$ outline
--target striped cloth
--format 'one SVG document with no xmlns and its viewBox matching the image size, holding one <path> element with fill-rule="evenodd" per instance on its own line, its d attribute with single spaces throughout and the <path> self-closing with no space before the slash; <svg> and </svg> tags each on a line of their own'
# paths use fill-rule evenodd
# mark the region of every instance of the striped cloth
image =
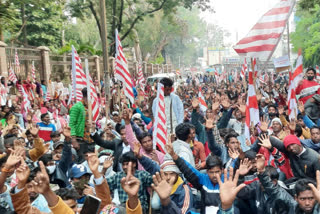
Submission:
<svg viewBox="0 0 320 214">
<path fill-rule="evenodd" d="M 260 122 L 259 117 L 259 111 L 257 99 L 255 90 L 254 86 L 253 77 L 253 72 L 251 71 L 249 71 L 249 78 L 248 91 L 248 95 L 246 105 L 246 117 L 245 132 L 245 136 L 250 142 L 250 126 L 252 122 L 254 126 L 255 125 Z"/>
<path fill-rule="evenodd" d="M 144 95 L 145 93 L 145 79 L 143 73 L 141 64 L 139 62 L 138 69 L 138 83 L 143 93 Z"/>
<path fill-rule="evenodd" d="M 32 61 L 32 65 L 31 72 L 32 81 L 35 83 L 36 82 L 36 78 L 35 71 L 34 61 Z"/>
<path fill-rule="evenodd" d="M 240 75 L 243 80 L 245 77 L 245 73 L 248 67 L 246 60 L 245 58 L 244 60 L 244 65 L 243 63 Z"/>
<path fill-rule="evenodd" d="M 15 51 L 15 65 L 16 71 L 19 75 L 20 73 L 20 64 L 18 54 L 16 49 Z"/>
<path fill-rule="evenodd" d="M 237 43 L 234 49 L 239 55 L 249 57 L 255 57 L 260 58 L 267 59 L 271 56 L 279 42 L 284 31 L 289 17 L 292 11 L 295 4 L 295 0 L 282 0 L 277 4 L 273 8 L 263 15 L 257 23 L 253 27 L 246 36 Z"/>
<path fill-rule="evenodd" d="M 153 139 L 154 147 L 157 146 L 164 154 L 165 152 L 165 147 L 167 140 L 167 130 L 166 119 L 165 110 L 164 91 L 164 85 L 160 83 L 158 83 L 157 97 L 156 100 L 157 100 L 156 107 L 156 113 L 154 117 L 155 121 L 154 122 Z"/>
<path fill-rule="evenodd" d="M 11 68 L 13 67 L 10 67 L 9 72 L 9 79 L 8 77 L 9 81 L 10 81 L 14 83 L 18 82 L 17 81 L 17 78 L 15 74 L 13 69 Z"/>
<path fill-rule="evenodd" d="M 115 37 L 116 42 L 116 46 L 115 63 L 115 78 L 122 82 L 124 87 L 124 92 L 126 96 L 133 105 L 134 103 L 133 84 L 130 72 L 129 73 L 128 65 L 127 61 L 123 52 L 123 49 L 121 45 L 120 36 L 119 37 L 118 32 L 116 29 L 115 33 L 116 39 Z"/>
</svg>

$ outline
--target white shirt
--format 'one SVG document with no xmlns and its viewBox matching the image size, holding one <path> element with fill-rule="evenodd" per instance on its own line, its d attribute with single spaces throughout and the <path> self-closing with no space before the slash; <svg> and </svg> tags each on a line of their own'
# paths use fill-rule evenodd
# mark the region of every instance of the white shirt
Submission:
<svg viewBox="0 0 320 214">
<path fill-rule="evenodd" d="M 171 98 L 170 96 L 166 96 L 164 97 L 165 107 L 166 122 L 167 126 L 167 133 L 171 133 L 171 125 L 170 110 L 171 102 Z M 173 122 L 172 126 L 173 130 L 172 131 L 174 134 L 174 131 L 177 125 L 178 125 L 177 122 L 176 116 L 172 108 L 172 124 Z"/>
</svg>

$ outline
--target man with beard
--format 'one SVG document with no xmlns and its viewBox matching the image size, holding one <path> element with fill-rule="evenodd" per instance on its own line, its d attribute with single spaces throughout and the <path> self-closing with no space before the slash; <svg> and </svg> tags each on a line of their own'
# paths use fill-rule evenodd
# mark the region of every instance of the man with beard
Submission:
<svg viewBox="0 0 320 214">
<path fill-rule="evenodd" d="M 269 106 L 268 104 L 268 115 L 271 122 L 274 118 L 275 118 L 279 116 L 277 109 L 277 108 L 274 104 L 270 104 Z"/>
<path fill-rule="evenodd" d="M 283 140 L 286 136 L 287 135 L 283 130 L 283 126 L 281 120 L 279 118 L 275 117 L 271 122 L 272 134 L 271 136 L 273 136 L 281 140 Z"/>
<path fill-rule="evenodd" d="M 240 109 L 236 109 L 234 112 L 234 117 L 235 117 L 234 119 L 230 119 L 229 123 L 228 124 L 227 128 L 231 128 L 239 135 L 243 135 L 245 131 L 245 124 L 243 118 L 246 118 L 242 115 L 242 111 L 241 113 Z"/>
<path fill-rule="evenodd" d="M 300 81 L 296 89 L 296 94 L 299 95 L 299 101 L 301 101 L 305 104 L 307 100 L 316 94 L 320 94 L 319 83 L 318 83 L 315 81 L 314 81 L 316 74 L 316 70 L 313 68 L 308 68 L 306 74 L 306 78 L 308 79 L 304 79 Z"/>
</svg>

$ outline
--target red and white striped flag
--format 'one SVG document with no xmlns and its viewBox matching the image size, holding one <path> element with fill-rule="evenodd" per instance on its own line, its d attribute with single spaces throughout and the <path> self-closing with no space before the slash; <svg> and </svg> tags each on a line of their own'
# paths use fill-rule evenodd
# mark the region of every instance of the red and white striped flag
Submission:
<svg viewBox="0 0 320 214">
<path fill-rule="evenodd" d="M 259 109 L 254 86 L 253 77 L 253 71 L 249 71 L 249 78 L 248 91 L 248 95 L 246 105 L 246 117 L 245 134 L 246 140 L 247 138 L 250 142 L 250 126 L 252 122 L 254 126 L 255 125 L 260 122 L 259 117 Z"/>
<path fill-rule="evenodd" d="M 180 69 L 177 69 L 176 71 L 176 75 L 179 76 L 181 75 Z"/>
<path fill-rule="evenodd" d="M 298 84 L 303 78 L 303 58 L 301 54 L 301 52 L 299 52 L 298 59 L 297 59 L 295 71 L 292 73 L 291 71 L 289 74 L 290 79 L 289 80 L 289 85 L 287 103 L 288 101 L 288 111 L 289 119 L 296 119 L 298 112 L 297 104 L 296 95 L 295 91 Z"/>
<path fill-rule="evenodd" d="M 17 81 L 17 78 L 15 74 L 13 69 L 10 67 L 9 70 L 9 79 L 8 77 L 9 81 L 10 81 L 14 83 L 14 85 Z"/>
<path fill-rule="evenodd" d="M 20 74 L 20 64 L 18 54 L 16 49 L 15 51 L 15 63 L 16 73 L 19 74 Z"/>
<path fill-rule="evenodd" d="M 139 62 L 138 69 L 138 84 L 140 87 L 143 93 L 144 95 L 145 93 L 145 79 L 143 73 L 142 67 L 140 63 Z"/>
<path fill-rule="evenodd" d="M 35 70 L 34 61 L 32 61 L 32 65 L 31 72 L 32 80 L 35 84 L 36 81 L 36 79 Z"/>
<path fill-rule="evenodd" d="M 203 112 L 207 112 L 206 111 L 208 107 L 205 101 L 205 99 L 202 93 L 202 90 L 200 86 L 199 88 L 199 92 L 198 97 L 200 104 L 199 103 L 200 108 Z"/>
<path fill-rule="evenodd" d="M 31 108 L 31 104 L 29 100 L 28 96 L 24 89 L 22 85 L 20 85 L 20 90 L 23 97 L 22 105 L 22 109 L 26 110 L 25 111 L 25 112 L 29 112 L 29 111 Z"/>
<path fill-rule="evenodd" d="M 123 83 L 124 88 L 124 92 L 126 96 L 133 105 L 134 103 L 134 97 L 133 90 L 132 86 L 133 86 L 131 75 L 128 68 L 128 64 L 124 54 L 123 49 L 121 45 L 120 36 L 119 37 L 118 32 L 116 29 L 115 33 L 116 39 L 115 37 L 116 42 L 116 46 L 115 63 L 115 78 L 119 80 Z"/>
<path fill-rule="evenodd" d="M 165 109 L 164 94 L 164 85 L 160 83 L 158 83 L 157 97 L 156 100 L 156 107 L 154 119 L 153 141 L 154 149 L 156 146 L 164 153 L 166 152 L 165 147 L 167 140 L 168 137 L 166 121 Z"/>
<path fill-rule="evenodd" d="M 316 67 L 316 79 L 319 80 L 320 78 L 320 70 L 318 64 Z"/>
<path fill-rule="evenodd" d="M 245 73 L 248 67 L 246 60 L 246 57 L 244 60 L 244 65 L 243 63 L 240 75 L 243 80 L 245 77 Z"/>
<path fill-rule="evenodd" d="M 73 45 L 72 47 L 72 76 L 73 94 L 73 98 L 75 97 L 77 102 L 81 101 L 82 99 L 82 89 L 86 87 L 86 76 L 84 73 L 80 58 L 77 52 Z"/>
<path fill-rule="evenodd" d="M 254 57 L 266 59 L 269 59 L 277 46 L 285 29 L 287 22 L 295 4 L 295 0 L 282 0 L 277 4 L 273 8 L 263 15 L 257 23 L 253 27 L 246 36 L 237 43 L 234 49 L 239 55 L 249 57 Z"/>
<path fill-rule="evenodd" d="M 47 102 L 52 99 L 50 94 L 51 94 L 49 89 L 47 89 L 46 100 L 45 101 Z"/>
</svg>

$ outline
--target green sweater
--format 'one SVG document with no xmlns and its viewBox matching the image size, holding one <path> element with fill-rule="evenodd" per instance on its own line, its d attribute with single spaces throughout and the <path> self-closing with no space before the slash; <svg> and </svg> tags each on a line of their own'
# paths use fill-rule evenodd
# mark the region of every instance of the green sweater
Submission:
<svg viewBox="0 0 320 214">
<path fill-rule="evenodd" d="M 83 137 L 84 135 L 85 125 L 85 121 L 86 113 L 85 108 L 82 102 L 78 102 L 70 108 L 70 120 L 69 125 L 71 129 L 71 136 Z"/>
</svg>

